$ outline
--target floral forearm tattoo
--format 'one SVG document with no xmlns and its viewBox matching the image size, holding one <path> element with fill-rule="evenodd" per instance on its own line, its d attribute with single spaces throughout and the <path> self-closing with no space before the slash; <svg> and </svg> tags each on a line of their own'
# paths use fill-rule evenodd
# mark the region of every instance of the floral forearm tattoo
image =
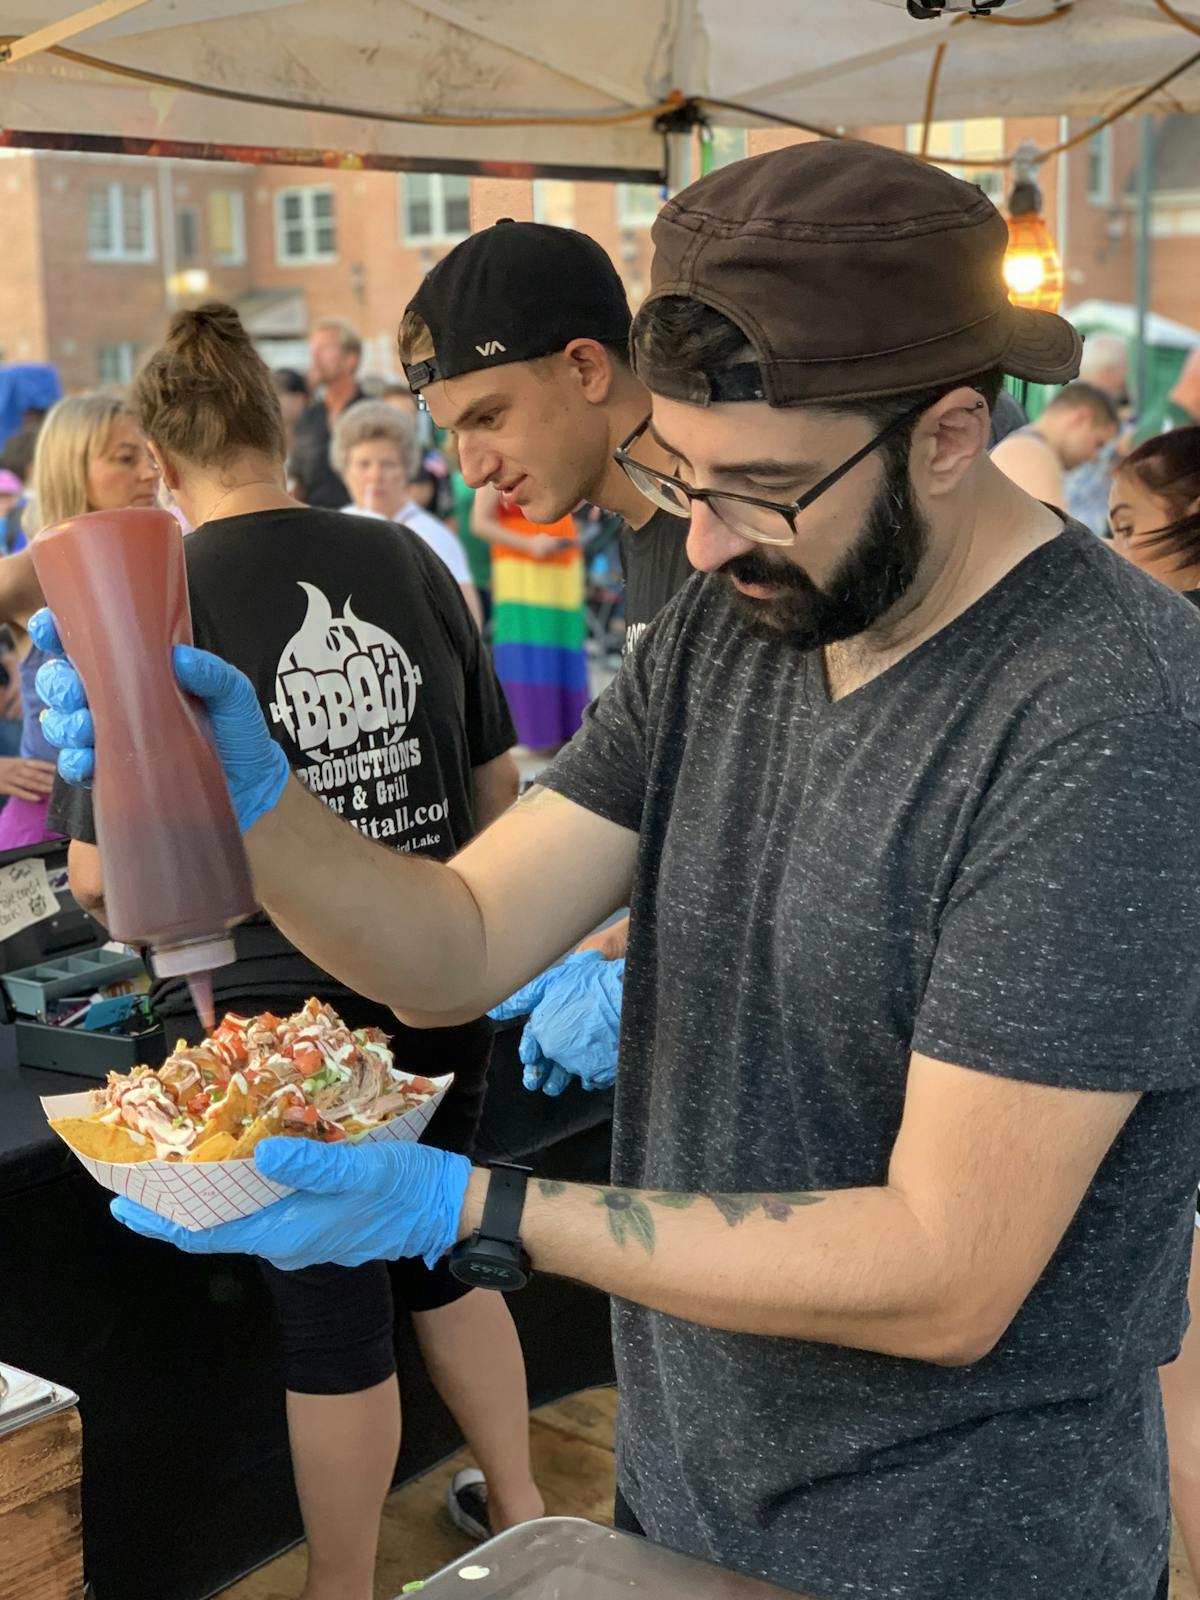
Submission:
<svg viewBox="0 0 1200 1600">
<path fill-rule="evenodd" d="M 651 1192 L 644 1195 L 634 1190 L 608 1187 L 595 1189 L 595 1206 L 605 1208 L 610 1235 L 622 1248 L 630 1237 L 652 1255 L 656 1245 L 655 1207 L 678 1211 L 690 1209 L 698 1203 L 711 1203 L 731 1228 L 758 1212 L 773 1221 L 786 1222 L 797 1208 L 820 1203 L 822 1196 L 806 1192 L 727 1194 L 705 1196 L 689 1193 Z M 567 1185 L 559 1181 L 540 1180 L 538 1186 L 543 1198 L 554 1199 L 566 1193 Z"/>
</svg>

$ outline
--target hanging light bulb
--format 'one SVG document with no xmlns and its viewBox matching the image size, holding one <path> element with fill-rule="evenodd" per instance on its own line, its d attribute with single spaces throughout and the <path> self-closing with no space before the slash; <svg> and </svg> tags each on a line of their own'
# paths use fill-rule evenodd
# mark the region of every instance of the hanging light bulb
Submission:
<svg viewBox="0 0 1200 1600">
<path fill-rule="evenodd" d="M 1002 270 L 1011 302 L 1021 308 L 1056 312 L 1060 306 L 1063 294 L 1063 266 L 1055 241 L 1042 216 L 1043 200 L 1036 182 L 1036 148 L 1029 142 L 1016 153 L 1016 181 L 1008 203 L 1009 241 Z"/>
</svg>

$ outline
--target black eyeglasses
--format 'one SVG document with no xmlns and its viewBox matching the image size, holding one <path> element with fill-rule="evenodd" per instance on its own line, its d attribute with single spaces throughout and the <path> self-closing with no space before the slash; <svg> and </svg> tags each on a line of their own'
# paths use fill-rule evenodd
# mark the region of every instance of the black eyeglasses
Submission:
<svg viewBox="0 0 1200 1600">
<path fill-rule="evenodd" d="M 692 502 L 703 502 L 726 527 L 743 538 L 766 545 L 788 546 L 797 538 L 796 518 L 885 442 L 903 430 L 935 402 L 926 401 L 897 417 L 870 441 L 794 501 L 785 503 L 752 496 L 696 489 L 678 479 L 634 460 L 629 451 L 650 425 L 648 416 L 615 451 L 615 459 L 637 489 L 656 506 L 683 520 L 690 520 Z"/>
</svg>

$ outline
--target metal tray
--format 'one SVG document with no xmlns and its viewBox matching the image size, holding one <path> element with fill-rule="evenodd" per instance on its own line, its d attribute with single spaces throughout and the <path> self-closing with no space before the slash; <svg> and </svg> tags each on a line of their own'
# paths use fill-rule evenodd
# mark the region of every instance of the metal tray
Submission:
<svg viewBox="0 0 1200 1600">
<path fill-rule="evenodd" d="M 67 1409 L 76 1404 L 79 1397 L 63 1386 L 56 1385 L 17 1368 L 0 1364 L 0 1437 L 28 1423 Z"/>
<path fill-rule="evenodd" d="M 72 994 L 87 995 L 108 984 L 141 975 L 145 969 L 140 956 L 126 951 L 101 947 L 55 958 L 2 975 L 0 980 L 15 1012 L 19 1015 L 46 1020 L 48 1001 Z"/>
</svg>

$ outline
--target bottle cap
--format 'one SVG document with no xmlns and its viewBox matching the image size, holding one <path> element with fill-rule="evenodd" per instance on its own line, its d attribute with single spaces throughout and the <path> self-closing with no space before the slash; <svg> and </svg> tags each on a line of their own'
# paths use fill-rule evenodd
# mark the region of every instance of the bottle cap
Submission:
<svg viewBox="0 0 1200 1600">
<path fill-rule="evenodd" d="M 182 976 L 231 964 L 236 960 L 236 950 L 231 938 L 224 936 L 200 938 L 152 948 L 151 958 L 156 975 L 162 978 Z"/>
</svg>

